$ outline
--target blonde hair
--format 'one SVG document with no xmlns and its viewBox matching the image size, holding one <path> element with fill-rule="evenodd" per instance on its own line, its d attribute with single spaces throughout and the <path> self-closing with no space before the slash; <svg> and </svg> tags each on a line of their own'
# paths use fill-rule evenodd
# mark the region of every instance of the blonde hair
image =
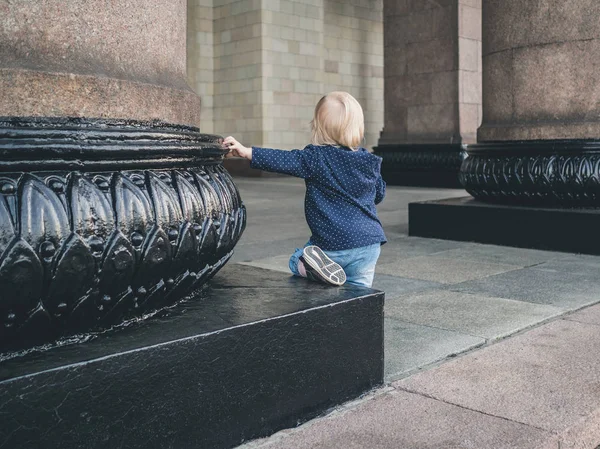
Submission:
<svg viewBox="0 0 600 449">
<path fill-rule="evenodd" d="M 362 108 L 358 101 L 351 95 L 347 92 L 335 91 L 327 94 L 320 99 L 315 108 L 314 117 L 311 123 L 311 143 L 314 145 L 337 145 L 350 148 L 356 150 L 361 146 L 364 136 L 364 116 Z"/>
</svg>

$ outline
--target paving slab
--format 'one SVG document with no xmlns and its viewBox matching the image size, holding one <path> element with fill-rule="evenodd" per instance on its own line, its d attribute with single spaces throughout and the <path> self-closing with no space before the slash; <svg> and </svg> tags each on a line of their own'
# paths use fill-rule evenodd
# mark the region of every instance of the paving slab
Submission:
<svg viewBox="0 0 600 449">
<path fill-rule="evenodd" d="M 447 258 L 436 255 L 415 257 L 390 263 L 383 262 L 378 264 L 376 269 L 379 273 L 388 274 L 431 281 L 446 284 L 454 284 L 464 282 L 469 280 L 478 279 L 505 272 L 519 269 L 521 267 L 505 264 L 487 263 L 485 262 Z"/>
<path fill-rule="evenodd" d="M 520 270 L 512 271 L 480 279 L 453 285 L 449 289 L 456 291 L 480 294 L 488 296 L 519 300 L 535 303 L 552 305 L 567 310 L 571 310 L 595 303 L 600 301 L 600 276 L 583 275 L 564 271 L 544 270 L 533 268 L 525 268 Z"/>
<path fill-rule="evenodd" d="M 428 290 L 441 287 L 444 284 L 441 284 L 434 282 L 388 275 L 376 273 L 373 284 L 373 288 L 385 292 L 385 299 L 387 304 L 399 297 L 400 297 L 408 293 Z"/>
<path fill-rule="evenodd" d="M 441 256 L 456 259 L 462 259 L 492 263 L 496 263 L 514 265 L 523 267 L 535 265 L 559 258 L 564 257 L 564 253 L 521 248 L 506 247 L 491 245 L 470 243 L 459 248 L 438 254 Z"/>
<path fill-rule="evenodd" d="M 381 247 L 381 252 L 378 265 L 391 264 L 395 264 L 406 259 L 438 253 L 453 249 L 459 248 L 465 245 L 465 243 L 448 241 L 442 240 L 407 237 L 393 237 L 387 235 L 388 239 L 387 243 Z"/>
<path fill-rule="evenodd" d="M 571 255 L 563 255 L 563 257 L 552 259 L 533 268 L 546 271 L 565 272 L 587 276 L 596 277 L 600 274 L 600 256 L 586 255 L 573 254 Z"/>
<path fill-rule="evenodd" d="M 249 449 L 254 448 L 285 449 L 466 449 L 512 449 L 557 448 L 557 444 L 547 444 L 554 437 L 550 433 L 530 426 L 483 414 L 407 392 L 394 390 L 364 402 L 356 407 L 306 425 L 294 430 L 280 432 L 265 440 L 258 440 L 242 447 Z"/>
<path fill-rule="evenodd" d="M 419 325 L 386 317 L 384 323 L 385 369 L 384 374 L 388 380 L 396 379 L 411 371 L 441 360 L 453 355 L 470 350 L 485 343 L 483 338 L 428 326 Z"/>
<path fill-rule="evenodd" d="M 474 410 L 522 423 L 560 435 L 577 426 L 595 443 L 595 448 L 600 442 L 600 426 L 589 421 L 587 426 L 580 426 L 590 417 L 595 416 L 600 409 L 600 358 L 597 353 L 600 342 L 600 326 L 564 320 L 558 320 L 517 336 L 503 341 L 444 364 L 434 369 L 411 376 L 394 384 L 398 388 L 417 393 Z M 598 427 L 599 431 L 592 435 L 583 431 Z"/>
<path fill-rule="evenodd" d="M 430 290 L 425 292 L 405 295 L 393 301 L 386 301 L 385 310 L 386 317 L 399 319 L 413 323 L 441 328 L 490 339 L 501 338 L 565 312 L 561 309 L 551 306 L 479 295 L 440 290 Z"/>
</svg>

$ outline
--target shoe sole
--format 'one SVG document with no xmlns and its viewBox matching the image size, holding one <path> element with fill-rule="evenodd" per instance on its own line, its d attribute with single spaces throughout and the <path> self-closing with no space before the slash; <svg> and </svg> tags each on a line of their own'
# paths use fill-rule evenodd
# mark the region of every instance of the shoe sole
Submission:
<svg viewBox="0 0 600 449">
<path fill-rule="evenodd" d="M 346 275 L 342 267 L 327 256 L 319 247 L 313 246 L 304 247 L 303 255 L 304 261 L 320 276 L 322 281 L 332 285 L 339 286 L 343 285 L 346 281 Z"/>
</svg>

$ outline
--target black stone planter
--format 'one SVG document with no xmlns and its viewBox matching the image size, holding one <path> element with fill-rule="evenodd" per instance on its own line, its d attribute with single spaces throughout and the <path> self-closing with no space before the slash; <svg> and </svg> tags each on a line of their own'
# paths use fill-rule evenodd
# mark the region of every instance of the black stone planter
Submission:
<svg viewBox="0 0 600 449">
<path fill-rule="evenodd" d="M 461 188 L 458 176 L 461 165 L 465 155 L 465 145 L 459 144 L 383 144 L 374 148 L 374 153 L 383 158 L 382 165 L 382 175 L 387 184 L 393 185 L 456 188 Z"/>
<path fill-rule="evenodd" d="M 537 205 L 567 207 L 600 207 L 600 141 L 578 140 L 557 140 L 551 141 L 496 142 L 476 144 L 468 146 L 468 156 L 463 163 L 460 172 L 460 180 L 465 189 L 474 197 L 485 202 L 499 202 L 507 204 Z"/>
<path fill-rule="evenodd" d="M 228 259 L 245 226 L 245 209 L 230 177 L 221 165 L 224 153 L 219 136 L 200 134 L 196 128 L 164 124 L 108 120 L 29 118 L 0 118 L 0 351 L 39 343 L 72 333 L 105 327 L 173 303 L 212 276 Z"/>
<path fill-rule="evenodd" d="M 600 225 L 600 142 L 587 140 L 564 140 L 556 141 L 491 142 L 468 146 L 468 156 L 461 166 L 460 179 L 464 187 L 474 198 L 450 199 L 409 204 L 409 235 L 416 236 L 478 242 L 521 247 L 592 254 L 600 254 L 600 247 L 597 236 Z"/>
</svg>

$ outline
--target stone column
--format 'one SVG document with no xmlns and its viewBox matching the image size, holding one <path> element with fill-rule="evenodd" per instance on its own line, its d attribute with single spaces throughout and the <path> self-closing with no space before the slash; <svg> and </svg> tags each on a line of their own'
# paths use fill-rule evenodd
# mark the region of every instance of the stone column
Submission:
<svg viewBox="0 0 600 449">
<path fill-rule="evenodd" d="M 199 134 L 200 100 L 186 84 L 186 0 L 69 0 L 0 0 L 0 221 L 0 350 L 41 342 L 63 335 L 111 325 L 173 302 L 208 279 L 230 258 L 232 250 L 244 227 L 245 215 L 237 190 L 220 164 L 224 154 L 219 136 Z"/>
<path fill-rule="evenodd" d="M 140 120 L 160 119 L 166 122 L 199 126 L 200 98 L 189 89 L 186 80 L 186 0 L 127 0 L 118 2 L 82 0 L 63 1 L 59 0 L 0 0 L 0 116 L 104 117 Z"/>
<path fill-rule="evenodd" d="M 600 164 L 599 150 L 600 128 L 600 32 L 597 27 L 600 16 L 600 3 L 594 0 L 563 1 L 559 0 L 538 0 L 527 2 L 516 0 L 486 0 L 483 4 L 483 122 L 478 131 L 479 144 L 469 149 L 469 156 L 462 169 L 461 178 L 468 191 L 478 199 L 536 204 L 579 205 L 600 205 Z"/>
<path fill-rule="evenodd" d="M 457 174 L 462 161 L 464 145 L 475 142 L 475 134 L 481 115 L 481 0 L 445 0 L 416 2 L 384 0 L 384 25 L 385 123 L 376 152 L 384 158 L 383 170 L 388 182 L 403 184 L 428 185 L 458 185 Z"/>
</svg>

